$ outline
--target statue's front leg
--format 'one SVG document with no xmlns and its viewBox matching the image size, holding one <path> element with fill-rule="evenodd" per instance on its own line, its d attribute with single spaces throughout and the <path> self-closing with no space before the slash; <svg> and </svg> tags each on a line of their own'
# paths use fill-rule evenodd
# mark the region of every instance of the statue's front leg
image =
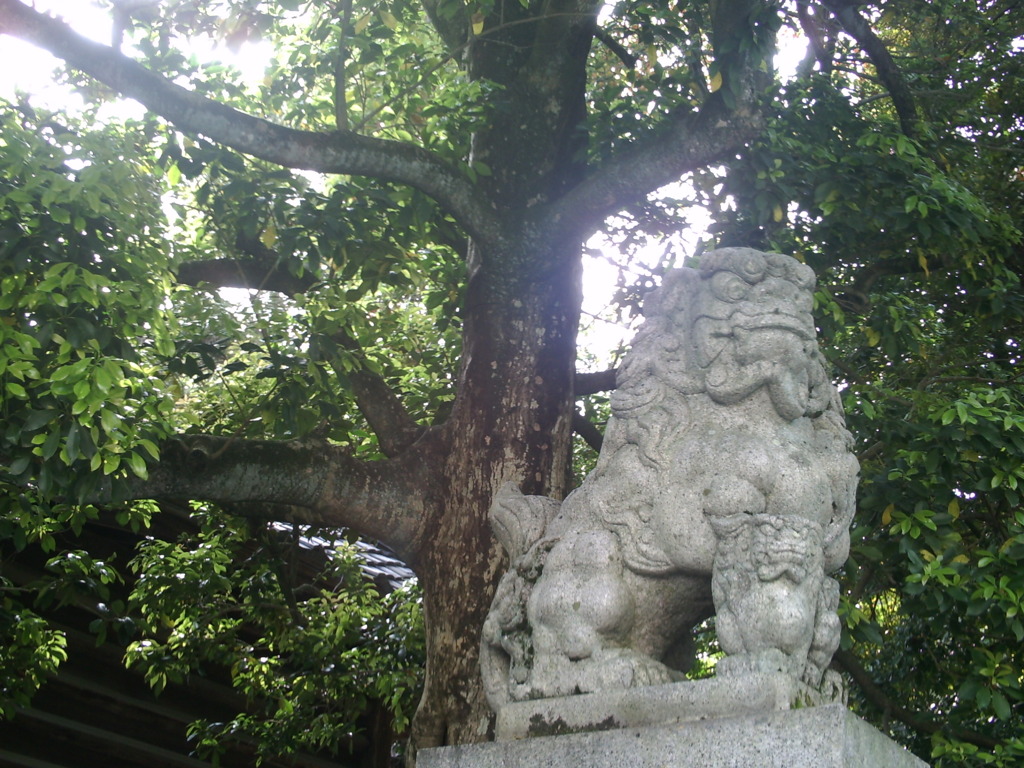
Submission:
<svg viewBox="0 0 1024 768">
<path fill-rule="evenodd" d="M 806 666 L 804 672 L 804 680 L 813 687 L 826 691 L 831 689 L 833 699 L 844 696 L 843 686 L 841 678 L 836 672 L 827 670 L 835 652 L 839 646 L 841 635 L 841 626 L 838 614 L 839 595 L 840 589 L 839 583 L 833 578 L 824 577 L 820 591 L 814 632 Z"/>
<path fill-rule="evenodd" d="M 635 622 L 636 605 L 632 592 L 627 586 L 619 541 L 616 535 L 604 529 L 567 533 L 548 555 L 543 572 L 532 591 L 528 605 L 528 618 L 533 634 L 533 666 L 530 683 L 532 697 L 556 696 L 669 682 L 677 677 L 666 666 L 627 645 Z"/>
<path fill-rule="evenodd" d="M 535 654 L 563 656 L 571 660 L 589 659 L 598 651 L 625 638 L 634 620 L 634 605 L 622 579 L 623 566 L 617 538 L 611 533 L 602 529 L 568 533 L 552 548 L 528 603 L 528 619 L 533 629 Z"/>
</svg>

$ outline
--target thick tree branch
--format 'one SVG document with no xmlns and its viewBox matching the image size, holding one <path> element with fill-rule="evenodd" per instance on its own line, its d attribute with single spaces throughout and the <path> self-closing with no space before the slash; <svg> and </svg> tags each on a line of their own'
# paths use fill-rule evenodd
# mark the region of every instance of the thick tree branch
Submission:
<svg viewBox="0 0 1024 768">
<path fill-rule="evenodd" d="M 553 206 L 548 221 L 553 231 L 574 230 L 587 233 L 606 217 L 689 172 L 730 158 L 760 133 L 764 121 L 761 100 L 765 77 L 759 70 L 761 64 L 743 43 L 746 36 L 753 37 L 753 31 L 748 28 L 757 5 L 751 0 L 718 0 L 714 33 L 717 63 L 723 76 L 722 87 L 706 99 L 700 108 L 695 111 L 679 107 L 653 136 L 616 155 L 589 176 Z"/>
<path fill-rule="evenodd" d="M 919 261 L 909 258 L 894 258 L 876 262 L 860 268 L 856 272 L 852 282 L 833 288 L 836 300 L 845 311 L 864 316 L 871 308 L 871 294 L 878 280 L 887 276 L 919 274 L 923 271 Z"/>
<path fill-rule="evenodd" d="M 470 8 L 462 5 L 444 4 L 442 0 L 422 0 L 422 4 L 433 26 L 442 39 L 450 53 L 454 54 L 463 50 L 468 39 L 471 27 L 470 18 Z M 441 5 L 445 5 L 442 12 Z"/>
<path fill-rule="evenodd" d="M 596 452 L 600 452 L 603 442 L 603 435 L 597 427 L 592 423 L 582 414 L 578 412 L 573 412 L 572 423 L 574 432 L 578 435 Z"/>
<path fill-rule="evenodd" d="M 604 371 L 591 373 L 576 373 L 574 379 L 574 394 L 578 397 L 616 389 L 616 381 L 617 369 L 609 369 Z M 600 452 L 603 441 L 603 433 L 580 412 L 574 412 L 572 419 L 573 430 L 595 451 Z"/>
<path fill-rule="evenodd" d="M 393 389 L 377 374 L 363 366 L 346 374 L 351 383 L 357 406 L 376 436 L 381 450 L 386 456 L 394 457 L 415 443 L 424 433 L 426 428 L 417 423 L 410 415 Z M 346 334 L 339 333 L 334 337 L 337 343 L 355 354 L 358 360 L 363 358 L 363 352 L 358 342 Z"/>
<path fill-rule="evenodd" d="M 617 369 L 609 369 L 601 372 L 584 373 L 576 372 L 574 379 L 574 395 L 583 396 L 616 389 L 616 381 Z"/>
<path fill-rule="evenodd" d="M 0 34 L 12 35 L 43 48 L 75 68 L 96 79 L 121 94 L 136 100 L 183 132 L 202 135 L 224 145 L 283 167 L 361 176 L 407 184 L 432 197 L 478 239 L 493 242 L 499 235 L 494 211 L 468 177 L 422 148 L 406 143 L 366 137 L 348 131 L 318 132 L 297 130 L 257 118 L 178 86 L 114 49 L 83 38 L 62 21 L 39 12 L 16 0 L 0 0 Z"/>
<path fill-rule="evenodd" d="M 410 558 L 420 541 L 429 516 L 426 487 L 429 482 L 418 460 L 362 462 L 323 440 L 261 441 L 227 437 L 188 435 L 165 442 L 159 463 L 152 467 L 147 481 L 136 480 L 131 489 L 131 497 L 173 501 L 202 500 L 234 505 L 243 513 L 250 502 L 262 517 L 269 505 L 290 510 L 289 522 L 334 527 L 345 527 L 386 544 L 404 558 Z"/>
<path fill-rule="evenodd" d="M 625 207 L 661 187 L 679 180 L 684 174 L 731 157 L 760 132 L 763 122 L 760 109 L 744 103 L 733 110 L 727 107 L 720 93 L 716 93 L 696 112 L 676 114 L 660 132 L 650 139 L 616 155 L 552 207 L 551 220 L 567 227 L 577 226 L 583 228 L 595 226 L 607 216 Z"/>
<path fill-rule="evenodd" d="M 821 0 L 822 5 L 833 13 L 844 31 L 852 37 L 869 57 L 882 83 L 890 94 L 904 134 L 913 137 L 916 133 L 917 111 L 914 97 L 901 72 L 884 44 L 873 31 L 868 21 L 857 10 L 858 3 L 850 0 Z"/>
<path fill-rule="evenodd" d="M 839 649 L 834 656 L 834 663 L 851 677 L 871 704 L 887 715 L 893 717 L 919 733 L 929 735 L 945 731 L 958 740 L 967 742 L 986 749 L 992 749 L 999 745 L 1000 741 L 984 735 L 961 729 L 948 729 L 940 722 L 910 711 L 894 702 L 875 682 L 856 656 L 851 651 Z"/>
<path fill-rule="evenodd" d="M 334 97 L 335 127 L 339 130 L 345 130 L 349 129 L 348 114 L 348 105 L 346 93 L 348 84 L 347 79 L 346 64 L 349 54 L 348 39 L 352 32 L 352 26 L 351 22 L 353 5 L 351 0 L 341 0 L 341 16 L 339 32 L 339 40 L 335 54 L 334 83 Z"/>
<path fill-rule="evenodd" d="M 639 59 L 637 56 L 631 53 L 617 41 L 605 30 L 598 28 L 595 34 L 596 38 L 618 58 L 627 68 L 631 69 L 635 68 Z"/>
<path fill-rule="evenodd" d="M 803 76 L 808 75 L 815 61 L 819 62 L 822 72 L 827 73 L 831 71 L 833 65 L 834 43 L 829 40 L 820 19 L 813 15 L 809 0 L 797 0 L 797 15 L 801 29 L 810 42 L 806 64 L 801 66 Z"/>
<path fill-rule="evenodd" d="M 256 242 L 253 247 L 242 247 L 249 255 L 242 259 L 225 258 L 183 263 L 177 270 L 177 282 L 186 285 L 197 286 L 205 284 L 215 288 L 239 288 L 251 290 L 266 290 L 291 295 L 304 293 L 316 283 L 310 275 L 298 277 L 290 273 L 280 262 L 278 255 Z"/>
</svg>

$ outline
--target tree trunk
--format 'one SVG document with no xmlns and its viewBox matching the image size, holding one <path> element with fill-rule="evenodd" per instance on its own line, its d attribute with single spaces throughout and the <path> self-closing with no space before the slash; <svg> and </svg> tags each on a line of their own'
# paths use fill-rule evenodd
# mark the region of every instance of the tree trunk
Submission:
<svg viewBox="0 0 1024 768">
<path fill-rule="evenodd" d="M 508 258 L 481 259 L 471 278 L 459 396 L 442 436 L 425 460 L 440 468 L 436 483 L 438 517 L 430 526 L 413 565 L 424 587 L 428 659 L 425 692 L 414 724 L 413 741 L 416 748 L 487 740 L 493 735 L 493 716 L 484 697 L 479 668 L 480 631 L 506 560 L 492 533 L 487 514 L 495 491 L 505 482 L 514 482 L 526 492 L 562 497 L 565 493 L 571 444 L 572 384 L 580 300 L 579 275 L 579 244 L 566 246 L 574 251 L 541 254 L 545 263 L 569 265 L 540 278 L 524 273 L 514 276 L 489 269 L 485 264 L 508 263 Z"/>
<path fill-rule="evenodd" d="M 570 226 L 554 237 L 540 223 L 549 203 L 574 185 L 583 175 L 585 66 L 595 23 L 594 15 L 575 13 L 507 28 L 472 44 L 468 58 L 470 75 L 499 83 L 487 126 L 474 136 L 472 163 L 485 162 L 491 173 L 479 180 L 488 200 L 502 201 L 496 213 L 500 235 L 492 240 L 471 242 L 467 255 L 468 282 L 458 398 L 429 463 L 436 467 L 437 518 L 430 527 L 413 565 L 424 587 L 427 642 L 427 679 L 411 738 L 416 747 L 479 742 L 493 737 L 493 716 L 485 700 L 479 668 L 480 633 L 495 590 L 507 562 L 491 531 L 487 514 L 495 491 L 509 481 L 525 492 L 562 498 L 568 489 L 576 341 L 581 301 L 581 238 Z"/>
</svg>

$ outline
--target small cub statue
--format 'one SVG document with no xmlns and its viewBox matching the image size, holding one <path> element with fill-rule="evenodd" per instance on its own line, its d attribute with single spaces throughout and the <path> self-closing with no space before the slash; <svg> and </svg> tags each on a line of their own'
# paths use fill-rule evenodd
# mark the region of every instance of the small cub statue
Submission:
<svg viewBox="0 0 1024 768">
<path fill-rule="evenodd" d="M 491 508 L 492 527 L 511 560 L 483 628 L 482 665 L 487 698 L 496 710 L 508 702 L 680 681 L 692 660 L 692 629 L 714 613 L 719 643 L 727 655 L 717 666 L 718 676 L 778 670 L 820 691 L 836 683 L 824 674 L 839 641 L 838 585 L 830 576 L 847 558 L 858 471 L 837 392 L 827 377 L 812 318 L 813 270 L 785 255 L 729 247 L 705 255 L 699 268 L 672 271 L 644 304 L 645 321 L 619 371 L 603 446 L 594 471 L 563 501 L 522 494 L 510 484 L 501 489 Z"/>
</svg>

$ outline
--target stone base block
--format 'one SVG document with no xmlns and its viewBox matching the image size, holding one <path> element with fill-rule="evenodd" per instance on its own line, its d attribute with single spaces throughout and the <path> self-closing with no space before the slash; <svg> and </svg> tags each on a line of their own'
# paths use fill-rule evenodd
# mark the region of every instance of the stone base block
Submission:
<svg viewBox="0 0 1024 768">
<path fill-rule="evenodd" d="M 495 738 L 500 741 L 580 732 L 679 724 L 688 721 L 716 719 L 827 704 L 835 701 L 778 670 L 732 676 L 719 676 L 707 679 L 551 698 L 507 703 L 498 711 Z"/>
<path fill-rule="evenodd" d="M 584 768 L 928 768 L 925 764 L 837 703 L 811 707 L 665 725 L 577 733 L 489 743 L 421 750 L 416 761 L 419 768 L 561 768 L 572 765 Z"/>
</svg>

